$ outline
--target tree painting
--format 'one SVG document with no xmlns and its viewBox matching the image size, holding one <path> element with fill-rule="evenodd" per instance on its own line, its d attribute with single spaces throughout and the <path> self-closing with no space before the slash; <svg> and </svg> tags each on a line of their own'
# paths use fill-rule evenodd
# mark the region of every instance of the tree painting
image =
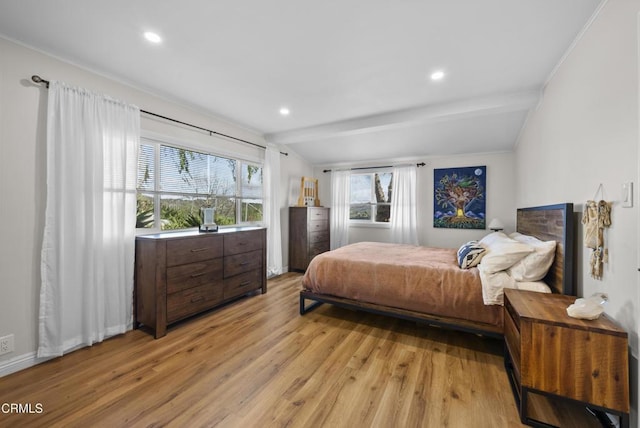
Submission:
<svg viewBox="0 0 640 428">
<path fill-rule="evenodd" d="M 486 166 L 478 166 L 470 167 L 439 169 L 434 169 L 434 228 L 486 229 L 485 211 L 486 203 Z"/>
</svg>

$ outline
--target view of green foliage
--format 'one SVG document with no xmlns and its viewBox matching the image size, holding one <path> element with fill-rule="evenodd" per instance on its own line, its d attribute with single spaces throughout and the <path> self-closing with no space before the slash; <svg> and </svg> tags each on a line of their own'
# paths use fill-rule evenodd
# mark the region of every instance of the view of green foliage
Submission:
<svg viewBox="0 0 640 428">
<path fill-rule="evenodd" d="M 163 230 L 171 230 L 197 227 L 202 223 L 201 208 L 206 207 L 215 207 L 214 221 L 221 226 L 237 224 L 241 222 L 253 222 L 263 220 L 263 208 L 261 199 L 246 199 L 240 200 L 240 219 L 237 218 L 237 198 L 232 196 L 220 196 L 220 184 L 217 179 L 209 180 L 202 172 L 202 166 L 194 171 L 193 163 L 205 159 L 208 155 L 188 150 L 163 146 L 163 153 L 173 156 L 166 159 L 174 159 L 171 168 L 175 168 L 183 184 L 189 189 L 187 194 L 173 194 L 161 195 L 160 204 L 160 218 L 157 225 L 154 213 L 154 197 L 152 192 L 144 193 L 142 189 L 154 189 L 148 185 L 152 182 L 151 166 L 147 163 L 139 165 L 139 177 L 137 201 L 137 228 L 152 228 L 157 227 Z M 262 183 L 262 167 L 243 163 L 245 178 L 242 178 L 251 186 L 257 186 L 250 181 L 259 179 L 258 186 Z M 217 162 L 226 162 L 227 171 L 232 171 L 231 178 L 236 182 L 236 168 L 239 162 L 233 159 L 215 158 Z M 150 156 L 146 159 L 154 159 Z"/>
</svg>

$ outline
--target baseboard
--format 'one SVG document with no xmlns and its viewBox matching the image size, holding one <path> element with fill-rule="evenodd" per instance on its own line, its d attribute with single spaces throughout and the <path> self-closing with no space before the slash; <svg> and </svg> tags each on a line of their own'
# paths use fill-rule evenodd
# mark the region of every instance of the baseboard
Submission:
<svg viewBox="0 0 640 428">
<path fill-rule="evenodd" d="M 30 353 L 15 357 L 11 359 L 6 361 L 0 362 L 0 378 L 7 375 L 17 372 L 47 361 L 52 358 L 38 358 L 35 352 Z"/>
</svg>

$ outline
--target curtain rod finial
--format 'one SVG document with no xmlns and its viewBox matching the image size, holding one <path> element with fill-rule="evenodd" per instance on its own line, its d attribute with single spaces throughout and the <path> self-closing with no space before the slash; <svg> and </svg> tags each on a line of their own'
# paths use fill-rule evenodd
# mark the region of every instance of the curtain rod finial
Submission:
<svg viewBox="0 0 640 428">
<path fill-rule="evenodd" d="M 35 83 L 39 84 L 44 83 L 48 89 L 49 86 L 49 81 L 42 79 L 40 76 L 36 75 L 32 75 L 31 80 Z"/>
</svg>

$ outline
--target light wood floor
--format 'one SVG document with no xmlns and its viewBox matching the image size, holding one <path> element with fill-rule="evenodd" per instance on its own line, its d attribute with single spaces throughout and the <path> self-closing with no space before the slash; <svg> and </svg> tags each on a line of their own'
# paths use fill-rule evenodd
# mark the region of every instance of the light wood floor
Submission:
<svg viewBox="0 0 640 428">
<path fill-rule="evenodd" d="M 337 308 L 325 305 L 301 317 L 298 312 L 299 274 L 287 274 L 269 281 L 268 293 L 247 298 L 171 328 L 166 337 L 156 340 L 144 331 L 137 330 L 0 379 L 0 403 L 41 403 L 43 413 L 13 415 L 0 412 L 0 426 L 129 427 L 168 426 L 273 427 L 517 427 L 521 426 L 502 360 L 502 345 L 500 341 Z"/>
</svg>

